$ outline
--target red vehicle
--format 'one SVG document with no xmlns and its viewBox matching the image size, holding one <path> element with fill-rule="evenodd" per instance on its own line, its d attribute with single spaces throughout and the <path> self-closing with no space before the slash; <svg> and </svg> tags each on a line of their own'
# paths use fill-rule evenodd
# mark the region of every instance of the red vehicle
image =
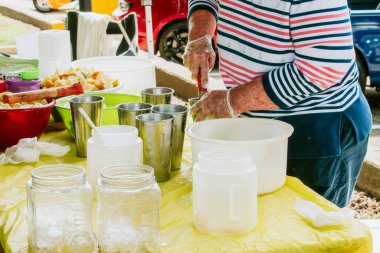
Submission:
<svg viewBox="0 0 380 253">
<path fill-rule="evenodd" d="M 174 62 L 182 63 L 182 57 L 188 38 L 187 18 L 188 4 L 188 0 L 170 0 L 166 1 L 160 0 L 152 0 L 152 14 L 153 32 L 155 53 L 159 52 L 161 57 Z M 130 12 L 136 12 L 138 21 L 139 39 L 139 47 L 144 50 L 147 50 L 146 37 L 145 10 L 141 4 L 141 0 L 119 0 L 119 7 L 113 13 L 113 18 L 122 18 Z"/>
</svg>

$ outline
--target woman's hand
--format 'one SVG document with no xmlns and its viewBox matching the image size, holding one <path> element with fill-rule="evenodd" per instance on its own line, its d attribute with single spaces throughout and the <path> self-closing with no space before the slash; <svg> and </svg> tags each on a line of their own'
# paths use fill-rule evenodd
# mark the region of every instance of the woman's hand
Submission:
<svg viewBox="0 0 380 253">
<path fill-rule="evenodd" d="M 185 52 L 183 56 L 183 61 L 185 66 L 191 71 L 193 80 L 197 80 L 198 74 L 201 70 L 201 82 L 203 88 L 207 88 L 208 80 L 208 72 L 213 68 L 215 61 L 215 53 L 213 49 L 211 39 L 214 35 L 216 27 L 216 20 L 214 16 L 211 11 L 205 10 L 196 10 L 189 18 L 189 33 L 188 35 L 189 41 L 185 49 Z"/>
<path fill-rule="evenodd" d="M 189 42 L 186 46 L 185 51 L 183 57 L 183 62 L 186 67 L 191 71 L 192 75 L 192 79 L 196 80 L 200 70 L 201 72 L 201 82 L 203 88 L 207 88 L 208 80 L 208 72 L 213 68 L 215 61 L 216 56 L 212 46 L 212 41 L 209 35 L 204 36 Z"/>
<path fill-rule="evenodd" d="M 235 117 L 233 109 L 229 102 L 229 91 L 225 90 L 215 90 L 205 94 L 200 101 L 193 105 L 191 109 L 191 115 L 195 115 L 195 121 L 202 121 L 206 119 L 225 118 L 230 118 Z"/>
<path fill-rule="evenodd" d="M 262 78 L 258 77 L 252 81 L 242 85 L 226 90 L 217 90 L 206 93 L 199 102 L 194 105 L 191 109 L 191 114 L 196 116 L 195 121 L 201 121 L 207 118 L 209 119 L 216 118 L 224 118 L 235 117 L 235 116 L 248 111 L 261 110 L 274 110 L 280 108 L 272 102 L 266 93 L 262 83 Z"/>
</svg>

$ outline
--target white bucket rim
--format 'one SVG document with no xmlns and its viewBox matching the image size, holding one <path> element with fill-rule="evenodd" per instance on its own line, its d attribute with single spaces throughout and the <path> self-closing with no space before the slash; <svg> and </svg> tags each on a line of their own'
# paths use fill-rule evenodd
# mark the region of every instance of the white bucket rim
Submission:
<svg viewBox="0 0 380 253">
<path fill-rule="evenodd" d="M 98 61 L 115 60 L 119 61 L 126 60 L 136 60 L 143 61 L 147 63 L 150 63 L 145 66 L 141 67 L 137 67 L 128 69 L 127 71 L 142 70 L 148 69 L 154 67 L 155 65 L 154 61 L 150 59 L 143 58 L 132 56 L 99 56 L 97 57 L 93 57 L 76 60 L 71 63 L 71 67 L 76 68 L 78 64 L 85 63 L 91 63 L 91 61 Z M 121 72 L 118 70 L 102 70 L 100 71 L 111 72 Z M 89 67 L 91 66 L 86 66 Z"/>
<path fill-rule="evenodd" d="M 229 119 L 223 118 L 225 119 L 214 119 L 195 123 L 187 127 L 185 131 L 187 136 L 188 136 L 192 139 L 213 144 L 233 145 L 242 144 L 265 144 L 278 142 L 287 139 L 291 136 L 295 129 L 289 124 L 285 122 L 277 120 L 272 119 L 256 118 L 227 118 Z M 203 123 L 204 124 L 211 121 L 227 121 L 225 120 L 232 121 L 230 120 L 239 121 L 252 121 L 252 120 L 271 123 L 285 130 L 286 134 L 270 138 L 258 140 L 240 140 L 236 141 L 228 140 L 218 140 L 210 138 L 198 136 L 192 132 L 193 128 L 198 126 Z"/>
</svg>

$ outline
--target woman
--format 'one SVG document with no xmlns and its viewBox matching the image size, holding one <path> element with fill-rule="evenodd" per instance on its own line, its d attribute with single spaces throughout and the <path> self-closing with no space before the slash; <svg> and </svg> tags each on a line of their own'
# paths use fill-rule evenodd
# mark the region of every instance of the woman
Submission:
<svg viewBox="0 0 380 253">
<path fill-rule="evenodd" d="M 275 118 L 291 124 L 296 129 L 289 142 L 287 174 L 298 177 L 307 185 L 340 207 L 347 205 L 357 180 L 366 151 L 371 124 L 371 116 L 368 104 L 360 89 L 353 45 L 349 11 L 345 0 L 328 1 L 322 0 L 221 0 L 189 0 L 189 41 L 184 56 L 184 63 L 192 73 L 193 78 L 201 75 L 202 85 L 206 85 L 208 81 L 207 73 L 214 66 L 215 54 L 212 48 L 211 41 L 217 26 L 217 35 L 221 74 L 228 90 L 217 90 L 206 94 L 191 110 L 192 114 L 197 114 L 197 121 L 207 118 L 220 118 L 237 116 Z"/>
</svg>

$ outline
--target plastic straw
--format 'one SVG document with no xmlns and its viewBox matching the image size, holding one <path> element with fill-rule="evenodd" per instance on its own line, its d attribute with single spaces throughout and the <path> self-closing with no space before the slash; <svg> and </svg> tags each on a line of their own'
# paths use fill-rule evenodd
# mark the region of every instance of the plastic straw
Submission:
<svg viewBox="0 0 380 253">
<path fill-rule="evenodd" d="M 90 126 L 97 135 L 99 136 L 99 133 L 95 125 L 84 110 L 84 109 L 80 107 L 79 109 L 78 107 L 78 110 L 85 119 Z"/>
</svg>

